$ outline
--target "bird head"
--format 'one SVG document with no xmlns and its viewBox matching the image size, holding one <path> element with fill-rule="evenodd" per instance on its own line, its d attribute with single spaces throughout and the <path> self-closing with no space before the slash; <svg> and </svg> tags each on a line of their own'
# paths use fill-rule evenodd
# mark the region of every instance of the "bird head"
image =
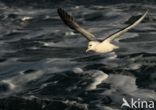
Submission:
<svg viewBox="0 0 156 110">
<path fill-rule="evenodd" d="M 86 52 L 93 51 L 95 51 L 97 46 L 99 43 L 98 41 L 91 41 L 88 43 L 88 47 L 86 51 Z"/>
</svg>

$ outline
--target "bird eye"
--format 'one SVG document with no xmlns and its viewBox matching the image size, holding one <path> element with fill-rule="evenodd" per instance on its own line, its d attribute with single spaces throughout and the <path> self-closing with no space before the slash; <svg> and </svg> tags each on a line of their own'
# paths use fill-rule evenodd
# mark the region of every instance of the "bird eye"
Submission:
<svg viewBox="0 0 156 110">
<path fill-rule="evenodd" d="M 88 45 L 91 46 L 93 45 Z"/>
</svg>

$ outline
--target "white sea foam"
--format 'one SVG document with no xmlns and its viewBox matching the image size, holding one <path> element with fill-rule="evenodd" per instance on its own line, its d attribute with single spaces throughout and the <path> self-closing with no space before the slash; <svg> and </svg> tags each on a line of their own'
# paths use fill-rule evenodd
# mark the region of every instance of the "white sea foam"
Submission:
<svg viewBox="0 0 156 110">
<path fill-rule="evenodd" d="M 83 69 L 82 68 L 76 67 L 77 68 L 73 68 L 73 72 L 78 74 L 83 73 Z"/>
<path fill-rule="evenodd" d="M 87 90 L 95 90 L 99 84 L 100 84 L 108 78 L 108 75 L 105 73 L 101 71 L 97 70 L 95 71 L 93 72 L 95 73 L 90 73 L 91 77 L 92 78 L 93 78 L 92 82 L 87 88 Z M 88 70 L 88 72 L 89 72 L 89 71 Z"/>
<path fill-rule="evenodd" d="M 25 16 L 21 18 L 22 21 L 26 21 L 32 19 L 32 17 L 26 16 Z"/>
<path fill-rule="evenodd" d="M 43 72 L 41 71 L 36 71 L 38 72 L 34 72 L 27 74 L 21 74 L 21 73 L 18 75 L 11 78 L 0 81 L 3 83 L 5 83 L 9 85 L 9 89 L 12 90 L 14 90 L 21 87 L 25 84 L 31 81 L 35 80 L 43 75 Z"/>
</svg>

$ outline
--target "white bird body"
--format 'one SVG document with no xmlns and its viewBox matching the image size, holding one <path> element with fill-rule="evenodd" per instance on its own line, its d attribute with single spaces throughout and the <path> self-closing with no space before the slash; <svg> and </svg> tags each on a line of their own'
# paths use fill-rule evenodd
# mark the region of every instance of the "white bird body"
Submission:
<svg viewBox="0 0 156 110">
<path fill-rule="evenodd" d="M 98 41 L 93 34 L 81 27 L 80 26 L 73 17 L 63 10 L 64 9 L 59 8 L 58 11 L 58 13 L 60 17 L 64 22 L 67 25 L 72 29 L 73 29 L 78 32 L 82 34 L 87 40 L 89 40 L 88 44 L 88 48 L 87 48 L 86 52 L 91 51 L 93 51 L 97 53 L 105 53 L 112 52 L 114 50 L 120 48 L 114 44 L 113 43 L 113 42 L 115 39 L 120 37 L 125 33 L 131 29 L 135 27 L 145 18 L 148 13 L 148 11 L 145 12 L 140 18 L 130 25 L 118 31 L 107 37 L 101 41 Z"/>
<path fill-rule="evenodd" d="M 93 51 L 97 53 L 107 53 L 119 48 L 119 47 L 113 44 L 106 40 L 106 41 L 101 42 L 101 43 L 97 41 L 91 41 L 87 44 L 90 45 L 91 45 L 91 44 L 95 46 L 91 46 L 94 48 L 90 48 L 88 45 L 88 49 L 85 51 L 89 52 L 87 51 Z"/>
</svg>

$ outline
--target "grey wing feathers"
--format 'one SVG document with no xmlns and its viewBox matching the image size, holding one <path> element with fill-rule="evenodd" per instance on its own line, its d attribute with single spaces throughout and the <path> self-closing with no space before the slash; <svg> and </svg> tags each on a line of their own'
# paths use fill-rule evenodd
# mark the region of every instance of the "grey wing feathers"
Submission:
<svg viewBox="0 0 156 110">
<path fill-rule="evenodd" d="M 131 29 L 135 27 L 145 18 L 148 13 L 148 11 L 146 11 L 139 19 L 132 24 L 124 28 L 117 32 L 116 32 L 104 39 L 104 41 L 107 40 L 110 42 L 119 37 Z"/>
<path fill-rule="evenodd" d="M 79 25 L 73 17 L 63 10 L 63 9 L 60 8 L 57 10 L 60 17 L 66 25 L 67 25 L 72 29 L 73 29 L 78 32 L 80 33 L 86 38 L 90 41 L 96 40 L 94 35 L 89 32 L 81 27 Z"/>
</svg>

